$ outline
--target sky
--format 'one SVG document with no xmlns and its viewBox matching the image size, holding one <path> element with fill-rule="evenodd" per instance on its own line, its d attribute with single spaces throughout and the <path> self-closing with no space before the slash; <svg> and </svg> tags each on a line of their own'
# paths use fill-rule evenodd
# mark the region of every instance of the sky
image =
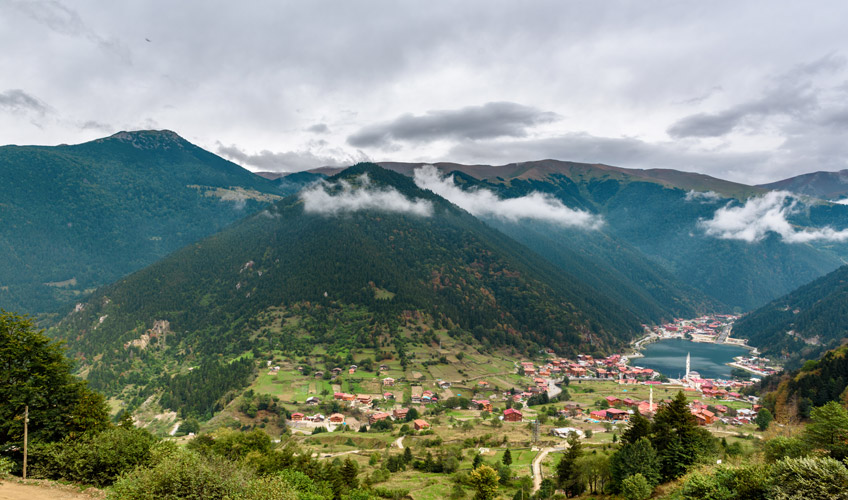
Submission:
<svg viewBox="0 0 848 500">
<path fill-rule="evenodd" d="M 804 173 L 848 169 L 848 6 L 845 2 L 725 1 L 508 2 L 495 0 L 454 2 L 354 1 L 120 1 L 0 0 L 0 144 L 52 144 L 85 142 L 123 130 L 168 129 L 251 170 L 291 172 L 328 165 L 344 166 L 361 160 L 500 164 L 549 158 L 639 168 L 668 168 L 697 172 L 748 184 L 764 183 Z"/>
</svg>

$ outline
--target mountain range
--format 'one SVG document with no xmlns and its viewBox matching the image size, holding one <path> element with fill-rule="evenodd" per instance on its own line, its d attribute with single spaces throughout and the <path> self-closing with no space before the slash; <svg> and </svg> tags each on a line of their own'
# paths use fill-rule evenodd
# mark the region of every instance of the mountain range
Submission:
<svg viewBox="0 0 848 500">
<path fill-rule="evenodd" d="M 33 313 L 54 312 L 87 296 L 94 289 L 141 268 L 198 239 L 213 234 L 229 224 L 298 189 L 297 179 L 285 183 L 269 181 L 192 144 L 170 131 L 120 132 L 109 137 L 73 146 L 0 146 L 0 221 L 0 304 L 4 309 Z"/>
<path fill-rule="evenodd" d="M 4 308 L 65 317 L 56 330 L 83 360 L 109 353 L 121 359 L 126 345 L 165 319 L 176 336 L 187 335 L 184 353 L 212 349 L 235 355 L 252 345 L 269 307 L 306 308 L 326 302 L 339 310 L 361 309 L 386 328 L 406 313 L 422 319 L 430 327 L 452 328 L 498 344 L 525 350 L 542 344 L 566 351 L 587 343 L 601 353 L 639 333 L 641 323 L 656 323 L 711 311 L 751 311 L 839 267 L 848 254 L 842 235 L 848 222 L 848 206 L 788 196 L 703 175 L 669 170 L 641 170 L 549 160 L 499 166 L 389 162 L 350 169 L 326 168 L 278 176 L 253 174 L 166 131 L 123 132 L 78 146 L 8 146 L 0 148 L 1 244 L 6 258 L 0 266 L 0 299 Z M 303 189 L 325 196 L 319 204 L 333 205 L 337 196 L 357 204 L 357 192 L 373 193 L 370 203 L 384 194 L 427 202 L 434 212 L 426 217 L 394 212 L 386 200 L 365 210 L 322 214 L 304 212 Z M 786 223 L 747 237 L 759 219 L 735 221 L 747 226 L 735 233 L 713 224 L 721 215 L 736 216 L 765 209 L 775 211 Z M 751 334 L 752 344 L 773 342 Z M 237 268 L 245 280 L 229 275 Z"/>
</svg>

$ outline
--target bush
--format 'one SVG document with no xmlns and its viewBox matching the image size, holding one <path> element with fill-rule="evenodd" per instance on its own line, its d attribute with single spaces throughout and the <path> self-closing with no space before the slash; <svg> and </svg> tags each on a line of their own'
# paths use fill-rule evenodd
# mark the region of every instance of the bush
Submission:
<svg viewBox="0 0 848 500">
<path fill-rule="evenodd" d="M 626 500 L 643 500 L 649 498 L 652 492 L 652 488 L 645 477 L 638 473 L 625 478 L 622 482 L 621 491 Z"/>
<path fill-rule="evenodd" d="M 681 495 L 684 500 L 730 500 L 735 498 L 734 494 L 724 483 L 725 475 L 719 473 L 712 475 L 696 472 L 689 476 L 682 488 Z"/>
<path fill-rule="evenodd" d="M 788 458 L 779 461 L 772 466 L 772 497 L 776 500 L 841 500 L 848 499 L 848 470 L 840 461 L 827 457 L 816 458 L 812 457 Z"/>
<path fill-rule="evenodd" d="M 102 487 L 112 484 L 120 474 L 127 472 L 137 467 L 149 465 L 151 461 L 151 447 L 159 440 L 147 431 L 133 428 L 114 427 L 102 432 L 89 434 L 74 440 L 69 440 L 33 447 L 32 472 L 34 476 L 65 480 Z"/>
<path fill-rule="evenodd" d="M 15 466 L 15 463 L 10 459 L 6 457 L 0 457 L 0 478 L 9 475 Z"/>
<path fill-rule="evenodd" d="M 234 498 L 248 498 L 241 495 L 248 489 L 251 478 L 248 473 L 231 462 L 218 458 L 208 458 L 187 450 L 177 450 L 162 458 L 160 462 L 148 468 L 140 468 L 122 476 L 115 482 L 108 496 L 109 500 L 156 500 L 165 498 L 195 500 Z"/>
</svg>

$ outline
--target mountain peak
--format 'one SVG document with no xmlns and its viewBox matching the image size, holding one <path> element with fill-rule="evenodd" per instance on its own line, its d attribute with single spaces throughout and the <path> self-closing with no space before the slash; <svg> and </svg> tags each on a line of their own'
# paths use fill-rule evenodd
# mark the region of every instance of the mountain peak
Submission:
<svg viewBox="0 0 848 500">
<path fill-rule="evenodd" d="M 95 142 L 101 143 L 109 141 L 117 141 L 129 144 L 138 149 L 148 149 L 178 147 L 183 147 L 189 143 L 176 133 L 170 130 L 138 130 L 134 131 L 120 131 L 108 137 L 96 140 Z"/>
</svg>

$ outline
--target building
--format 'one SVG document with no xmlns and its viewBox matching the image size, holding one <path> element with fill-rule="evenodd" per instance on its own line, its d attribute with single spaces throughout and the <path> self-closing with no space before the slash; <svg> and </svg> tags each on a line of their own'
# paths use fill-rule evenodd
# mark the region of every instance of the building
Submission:
<svg viewBox="0 0 848 500">
<path fill-rule="evenodd" d="M 503 415 L 504 420 L 510 422 L 521 422 L 523 418 L 523 414 L 519 411 L 513 408 L 504 410 Z"/>
<path fill-rule="evenodd" d="M 473 404 L 481 411 L 493 412 L 493 408 L 491 402 L 488 400 L 472 400 L 472 404 Z"/>
<path fill-rule="evenodd" d="M 382 380 L 383 385 L 388 386 L 394 386 L 395 384 L 395 379 L 394 379 L 390 377 L 387 377 L 383 379 Z"/>
<path fill-rule="evenodd" d="M 379 412 L 373 414 L 369 416 L 369 424 L 372 425 L 379 421 L 388 419 L 391 415 L 391 414 L 384 412 Z"/>
<path fill-rule="evenodd" d="M 415 419 L 413 422 L 413 426 L 415 430 L 421 430 L 430 428 L 430 424 L 425 421 L 421 419 Z"/>
<path fill-rule="evenodd" d="M 393 416 L 395 420 L 402 420 L 406 419 L 409 409 L 405 408 L 401 408 L 393 410 Z"/>
<path fill-rule="evenodd" d="M 291 420 L 294 422 L 303 421 L 304 419 L 304 414 L 302 413 L 297 412 L 292 414 L 291 415 Z"/>
<path fill-rule="evenodd" d="M 345 422 L 345 417 L 343 414 L 337 413 L 333 413 L 335 414 L 330 415 L 329 419 L 330 423 L 337 424 L 341 424 Z"/>
</svg>

